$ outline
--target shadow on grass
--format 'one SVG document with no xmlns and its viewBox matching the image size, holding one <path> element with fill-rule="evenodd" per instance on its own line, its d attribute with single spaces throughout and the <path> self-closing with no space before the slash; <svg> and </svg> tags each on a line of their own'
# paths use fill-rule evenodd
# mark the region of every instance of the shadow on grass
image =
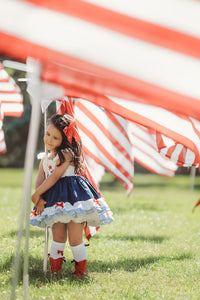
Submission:
<svg viewBox="0 0 200 300">
<path fill-rule="evenodd" d="M 131 241 L 141 241 L 155 243 L 161 243 L 165 240 L 168 240 L 169 238 L 168 236 L 164 236 L 148 235 L 119 235 L 116 234 L 109 236 L 107 234 L 106 239 L 112 240 Z"/>
<path fill-rule="evenodd" d="M 192 257 L 192 255 L 187 253 L 183 253 L 178 256 L 171 258 L 173 257 L 163 256 L 150 256 L 146 258 L 137 259 L 131 258 L 119 259 L 113 262 L 113 261 L 104 262 L 96 260 L 88 262 L 88 271 L 91 272 L 103 273 L 112 272 L 113 270 L 117 271 L 121 270 L 122 271 L 131 272 L 135 272 L 139 269 L 143 267 L 147 269 L 149 265 L 155 264 L 154 263 L 163 261 L 167 262 L 176 261 L 180 261 L 193 258 Z"/>
<path fill-rule="evenodd" d="M 112 273 L 112 271 L 116 271 L 135 272 L 142 267 L 147 268 L 154 263 L 163 261 L 167 262 L 176 261 L 181 261 L 192 258 L 192 255 L 188 253 L 183 253 L 181 254 L 175 256 L 177 257 L 161 256 L 151 256 L 144 258 L 137 258 L 139 259 L 129 258 L 117 259 L 114 261 L 110 260 L 106 261 L 94 260 L 89 260 L 87 266 L 87 272 L 89 276 L 78 280 L 73 277 L 74 266 L 68 261 L 63 265 L 63 269 L 62 274 L 57 276 L 53 276 L 50 274 L 49 265 L 48 266 L 48 271 L 45 277 L 43 271 L 43 260 L 38 257 L 29 256 L 29 279 L 30 285 L 33 285 L 39 288 L 44 285 L 57 283 L 63 285 L 67 283 L 77 285 L 82 285 L 90 282 L 90 273 L 96 272 L 99 273 Z M 12 272 L 13 261 L 13 257 L 9 257 L 6 261 L 0 263 L 0 269 L 1 273 L 9 271 Z M 23 270 L 23 260 L 21 255 L 20 261 L 21 260 L 19 271 L 18 284 L 22 286 Z M 8 284 L 12 283 L 11 279 L 8 279 L 7 285 Z"/>
<path fill-rule="evenodd" d="M 48 263 L 48 268 L 46 276 L 43 271 L 43 259 L 36 257 L 29 256 L 29 284 L 35 286 L 39 288 L 44 285 L 48 284 L 52 284 L 55 282 L 61 285 L 65 284 L 67 280 L 71 285 L 71 283 L 80 285 L 82 283 L 84 284 L 90 280 L 89 277 L 79 279 L 75 279 L 73 275 L 74 269 L 74 264 L 72 264 L 70 260 L 65 263 L 63 263 L 62 274 L 54 275 L 51 274 L 49 260 Z M 3 281 L 6 281 L 6 285 L 12 285 L 12 278 L 14 275 L 13 269 L 14 263 L 14 254 L 2 262 L 0 262 L 0 273 L 9 273 L 10 275 L 8 279 Z M 21 255 L 19 264 L 18 285 L 23 285 L 23 272 L 24 264 L 23 255 Z"/>
</svg>

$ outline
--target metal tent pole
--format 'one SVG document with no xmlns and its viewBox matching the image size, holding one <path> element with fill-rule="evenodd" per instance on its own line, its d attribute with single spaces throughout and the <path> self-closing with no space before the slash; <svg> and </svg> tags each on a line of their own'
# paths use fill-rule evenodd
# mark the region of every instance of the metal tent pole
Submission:
<svg viewBox="0 0 200 300">
<path fill-rule="evenodd" d="M 48 253 L 48 249 L 49 233 L 49 229 L 47 225 L 45 228 L 45 239 L 44 252 L 43 267 L 44 274 L 46 275 L 47 271 L 47 267 Z M 48 112 L 48 107 L 45 111 L 44 116 L 44 130 L 46 131 L 47 120 Z M 45 151 L 46 153 L 46 148 Z"/>
<path fill-rule="evenodd" d="M 190 196 L 192 196 L 194 188 L 195 177 L 196 173 L 196 167 L 191 166 L 193 167 L 191 167 L 190 176 Z"/>
<path fill-rule="evenodd" d="M 10 299 L 13 300 L 15 299 L 15 292 L 19 274 L 19 268 L 21 248 L 21 244 L 23 232 L 23 228 L 24 220 L 25 218 L 25 228 L 26 232 L 25 241 L 24 266 L 23 282 L 24 284 L 24 300 L 28 299 L 28 287 L 29 283 L 28 274 L 28 267 L 29 245 L 29 232 L 30 234 L 29 226 L 30 204 L 31 206 L 30 198 L 31 194 L 32 180 L 32 175 L 34 163 L 34 156 L 36 148 L 38 136 L 40 119 L 40 97 L 41 93 L 40 84 L 40 75 L 41 71 L 39 63 L 29 59 L 27 61 L 27 71 L 30 67 L 30 76 L 29 80 L 33 82 L 31 82 L 34 93 L 35 94 L 31 97 L 32 101 L 32 107 L 30 123 L 25 160 L 25 166 L 24 181 L 22 203 L 21 202 L 20 221 L 17 242 L 16 250 L 16 254 L 14 262 L 14 273 L 12 285 L 11 290 L 11 295 Z"/>
</svg>

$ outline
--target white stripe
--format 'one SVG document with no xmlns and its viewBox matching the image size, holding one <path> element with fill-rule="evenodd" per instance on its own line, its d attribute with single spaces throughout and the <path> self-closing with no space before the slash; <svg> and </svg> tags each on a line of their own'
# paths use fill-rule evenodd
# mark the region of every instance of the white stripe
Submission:
<svg viewBox="0 0 200 300">
<path fill-rule="evenodd" d="M 87 155 L 85 155 L 85 157 L 90 173 L 91 173 L 94 180 L 97 185 L 99 185 L 104 174 L 105 174 L 105 170 L 103 166 L 95 162 L 93 158 L 92 158 Z"/>
<path fill-rule="evenodd" d="M 1 128 L 0 129 L 0 152 L 4 151 L 5 149 L 6 151 L 6 146 L 4 138 L 4 132 L 2 128 Z M 0 128 L 1 126 L 1 125 L 0 123 Z"/>
<path fill-rule="evenodd" d="M 4 82 L 0 82 L 0 91 L 2 92 L 9 91 L 9 92 L 17 90 L 14 88 L 14 86 Z"/>
<path fill-rule="evenodd" d="M 26 40 L 51 49 L 83 59 L 89 62 L 97 64 L 113 70 L 151 83 L 195 98 L 200 98 L 199 84 L 200 72 L 200 60 L 190 57 L 134 39 L 101 27 L 69 16 L 22 2 L 11 0 L 7 0 L 0 4 L 0 30 L 20 37 Z"/>
<path fill-rule="evenodd" d="M 3 69 L 0 69 L 0 78 L 1 80 L 5 80 L 6 78 L 6 81 L 9 77 L 8 73 Z M 0 68 L 2 66 L 0 63 Z"/>
<path fill-rule="evenodd" d="M 12 84 L 5 82 L 0 82 L 0 90 L 1 92 L 8 91 L 16 91 L 16 87 Z"/>
<path fill-rule="evenodd" d="M 1 143 L 3 139 L 4 141 L 4 133 L 2 129 L 0 129 L 0 139 Z"/>
<path fill-rule="evenodd" d="M 1 93 L 0 91 L 0 101 L 9 101 L 18 102 L 22 102 L 23 98 L 21 94 L 17 93 L 12 93 L 14 94 L 8 93 L 9 94 L 5 93 Z"/>
<path fill-rule="evenodd" d="M 183 145 L 177 144 L 177 147 L 176 145 L 175 149 L 172 154 L 171 157 L 172 160 L 176 161 L 182 150 L 183 149 Z"/>
<path fill-rule="evenodd" d="M 189 149 L 187 149 L 185 161 L 185 163 L 186 161 L 185 166 L 192 166 L 193 163 L 195 159 L 195 154 Z"/>
<path fill-rule="evenodd" d="M 189 34 L 200 37 L 200 30 L 199 32 L 200 24 L 200 5 L 199 1 L 183 0 L 120 0 L 84 0 L 85 2 L 89 2 L 97 5 L 129 16 L 134 17 L 159 25 L 166 27 Z"/>
<path fill-rule="evenodd" d="M 5 103 L 7 104 L 2 103 L 1 106 L 1 110 L 3 114 L 5 113 L 14 112 L 18 113 L 19 112 L 23 112 L 23 104 L 16 104 L 10 103 L 12 104 Z"/>
<path fill-rule="evenodd" d="M 1 142 L 0 145 L 0 152 L 4 151 L 6 148 L 6 146 L 4 142 Z"/>
</svg>

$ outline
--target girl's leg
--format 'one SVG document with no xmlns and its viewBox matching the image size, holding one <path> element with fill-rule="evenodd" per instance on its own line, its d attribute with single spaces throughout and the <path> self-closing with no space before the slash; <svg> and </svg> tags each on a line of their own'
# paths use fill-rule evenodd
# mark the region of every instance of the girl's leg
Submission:
<svg viewBox="0 0 200 300">
<path fill-rule="evenodd" d="M 53 225 L 52 230 L 53 240 L 59 243 L 66 243 L 67 237 L 67 224 L 58 222 Z"/>
<path fill-rule="evenodd" d="M 51 272 L 55 274 L 57 274 L 57 272 L 61 272 L 63 260 L 64 260 L 64 253 L 65 245 L 67 238 L 67 224 L 61 223 L 55 223 L 52 228 L 53 240 L 51 245 L 50 254 L 50 258 Z"/>
<path fill-rule="evenodd" d="M 74 276 L 76 277 L 80 277 L 84 275 L 85 275 L 86 266 L 87 260 L 87 258 L 85 246 L 83 242 L 83 229 L 84 225 L 80 223 L 77 223 L 72 222 L 68 223 L 68 232 L 69 244 L 70 244 L 74 259 L 75 263 L 75 271 Z"/>
</svg>

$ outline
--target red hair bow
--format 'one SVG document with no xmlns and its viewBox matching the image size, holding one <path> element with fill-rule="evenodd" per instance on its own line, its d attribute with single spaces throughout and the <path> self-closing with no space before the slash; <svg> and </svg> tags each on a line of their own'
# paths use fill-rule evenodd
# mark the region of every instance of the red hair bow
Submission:
<svg viewBox="0 0 200 300">
<path fill-rule="evenodd" d="M 80 142 L 81 139 L 79 134 L 76 128 L 75 129 L 76 124 L 75 119 L 74 121 L 70 121 L 69 126 L 66 126 L 63 130 L 63 131 L 67 138 L 71 145 L 72 143 L 72 138 L 73 136 L 75 140 L 79 142 Z"/>
</svg>

